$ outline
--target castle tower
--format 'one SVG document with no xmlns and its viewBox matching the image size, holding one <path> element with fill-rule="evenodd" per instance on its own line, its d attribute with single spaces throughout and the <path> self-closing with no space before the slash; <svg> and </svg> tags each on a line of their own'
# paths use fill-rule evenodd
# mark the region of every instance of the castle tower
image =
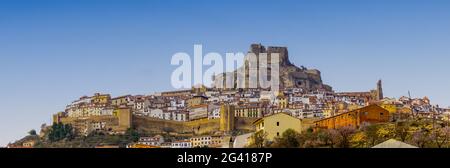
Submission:
<svg viewBox="0 0 450 168">
<path fill-rule="evenodd" d="M 235 113 L 234 115 L 235 107 L 232 105 L 226 104 L 222 104 L 224 105 L 221 105 L 220 114 L 220 131 L 227 132 L 233 131 L 235 128 Z"/>
<path fill-rule="evenodd" d="M 250 52 L 255 53 L 257 55 L 261 53 L 265 53 L 266 51 L 265 47 L 263 45 L 259 44 L 251 44 L 250 48 Z"/>
</svg>

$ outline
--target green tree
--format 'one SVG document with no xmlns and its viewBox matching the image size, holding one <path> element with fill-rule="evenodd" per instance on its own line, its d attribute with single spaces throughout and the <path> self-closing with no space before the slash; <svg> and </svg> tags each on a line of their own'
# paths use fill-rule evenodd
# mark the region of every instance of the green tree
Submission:
<svg viewBox="0 0 450 168">
<path fill-rule="evenodd" d="M 300 147 L 307 148 L 313 148 L 321 145 L 321 142 L 318 137 L 318 133 L 316 132 L 311 128 L 310 128 L 306 131 L 299 134 L 297 141 L 299 142 L 300 146 Z"/>
<path fill-rule="evenodd" d="M 274 147 L 283 148 L 296 148 L 300 146 L 299 140 L 300 136 L 300 134 L 294 130 L 292 129 L 287 129 L 282 135 L 281 137 L 277 137 L 275 138 Z"/>
<path fill-rule="evenodd" d="M 406 142 L 406 141 L 410 135 L 409 131 L 410 127 L 410 125 L 406 122 L 398 122 L 398 124 L 397 122 L 394 130 L 395 136 L 399 138 L 402 142 Z"/>
<path fill-rule="evenodd" d="M 379 140 L 380 139 L 378 135 L 378 131 L 380 128 L 380 126 L 378 125 L 365 125 L 362 129 L 368 142 L 369 146 L 375 146 Z"/>
<path fill-rule="evenodd" d="M 59 141 L 63 139 L 71 140 L 72 139 L 75 137 L 74 129 L 73 128 L 70 124 L 54 123 L 51 128 L 48 136 L 50 141 L 52 142 Z"/>
<path fill-rule="evenodd" d="M 137 142 L 138 141 L 140 136 L 138 132 L 135 130 L 131 128 L 130 128 L 126 131 L 125 135 L 128 139 L 129 140 L 133 142 Z"/>
<path fill-rule="evenodd" d="M 252 138 L 253 142 L 254 143 L 249 146 L 253 146 L 257 148 L 263 148 L 266 142 L 267 133 L 266 133 L 263 131 L 259 131 L 255 133 L 254 133 L 251 138 Z"/>
<path fill-rule="evenodd" d="M 363 132 L 358 132 L 356 133 L 352 135 L 354 136 L 351 136 L 351 141 L 350 139 L 351 143 L 355 146 L 354 147 L 360 148 L 364 148 L 368 146 L 367 143 L 367 137 L 365 133 Z"/>
<path fill-rule="evenodd" d="M 382 141 L 384 141 L 388 139 L 394 138 L 395 130 L 395 126 L 392 124 L 385 124 L 381 126 L 380 126 L 378 130 L 377 131 L 378 138 Z"/>
<path fill-rule="evenodd" d="M 37 135 L 36 130 L 33 129 L 29 131 L 28 134 L 33 136 Z"/>
</svg>

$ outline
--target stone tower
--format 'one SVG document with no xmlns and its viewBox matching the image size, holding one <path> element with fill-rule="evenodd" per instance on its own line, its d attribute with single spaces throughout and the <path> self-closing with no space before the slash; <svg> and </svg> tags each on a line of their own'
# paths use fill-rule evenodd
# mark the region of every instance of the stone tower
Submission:
<svg viewBox="0 0 450 168">
<path fill-rule="evenodd" d="M 264 46 L 260 44 L 251 44 L 249 51 L 250 50 L 249 52 L 255 53 L 257 55 L 260 53 L 266 53 L 266 50 Z"/>
<path fill-rule="evenodd" d="M 220 115 L 220 131 L 227 132 L 233 131 L 235 128 L 235 114 L 234 116 L 235 107 L 232 105 L 227 104 L 223 104 L 222 106 L 221 104 Z"/>
<path fill-rule="evenodd" d="M 384 98 L 383 94 L 382 85 L 382 80 L 380 79 L 377 83 L 377 98 L 378 100 L 382 100 Z"/>
</svg>

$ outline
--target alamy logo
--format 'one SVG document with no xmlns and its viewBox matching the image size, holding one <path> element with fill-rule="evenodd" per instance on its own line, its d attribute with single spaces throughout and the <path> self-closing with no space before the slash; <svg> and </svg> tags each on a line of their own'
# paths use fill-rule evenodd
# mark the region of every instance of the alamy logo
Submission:
<svg viewBox="0 0 450 168">
<path fill-rule="evenodd" d="M 265 89 L 278 92 L 280 83 L 279 76 L 279 63 L 280 59 L 279 53 L 271 53 L 269 57 L 267 53 L 260 53 L 257 55 L 251 52 L 246 54 L 242 53 L 226 53 L 224 62 L 222 55 L 216 52 L 210 52 L 203 56 L 203 45 L 194 45 L 194 55 L 192 60 L 190 55 L 184 52 L 180 52 L 173 55 L 171 61 L 171 65 L 178 66 L 172 73 L 171 78 L 171 83 L 173 87 L 177 89 L 186 88 L 190 88 L 193 86 L 203 85 L 221 89 L 239 89 L 256 88 Z M 210 66 L 205 71 L 204 66 Z M 236 66 L 243 65 L 240 67 Z"/>
</svg>

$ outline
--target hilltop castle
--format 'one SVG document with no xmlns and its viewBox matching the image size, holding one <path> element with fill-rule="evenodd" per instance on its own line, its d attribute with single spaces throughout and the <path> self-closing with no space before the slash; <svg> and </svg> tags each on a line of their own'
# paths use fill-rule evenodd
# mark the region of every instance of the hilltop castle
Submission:
<svg viewBox="0 0 450 168">
<path fill-rule="evenodd" d="M 287 47 L 278 47 L 270 46 L 266 49 L 263 45 L 259 44 L 252 44 L 250 48 L 248 53 L 253 53 L 257 56 L 257 60 L 259 60 L 259 55 L 262 53 L 267 53 L 268 60 L 266 65 L 261 65 L 265 67 L 270 67 L 271 61 L 271 54 L 278 53 L 280 58 L 279 63 L 279 69 L 280 89 L 289 88 L 301 88 L 304 92 L 317 91 L 317 90 L 324 91 L 332 91 L 332 87 L 328 85 L 323 84 L 320 71 L 316 69 L 308 69 L 302 66 L 298 67 L 290 62 Z M 249 68 L 245 66 L 243 66 L 232 72 L 220 74 L 214 77 L 216 79 L 214 85 L 215 86 L 223 86 L 228 85 L 224 77 L 228 75 L 233 75 L 235 78 L 233 86 L 236 86 L 236 77 L 239 71 L 243 70 L 246 76 L 245 80 L 247 85 L 248 85 Z M 247 57 L 244 65 L 248 65 Z M 270 69 L 268 69 L 269 78 L 271 78 L 270 73 Z M 258 69 L 262 66 L 258 64 Z M 247 68 L 244 71 L 243 68 Z M 223 81 L 223 84 L 219 83 Z"/>
</svg>

